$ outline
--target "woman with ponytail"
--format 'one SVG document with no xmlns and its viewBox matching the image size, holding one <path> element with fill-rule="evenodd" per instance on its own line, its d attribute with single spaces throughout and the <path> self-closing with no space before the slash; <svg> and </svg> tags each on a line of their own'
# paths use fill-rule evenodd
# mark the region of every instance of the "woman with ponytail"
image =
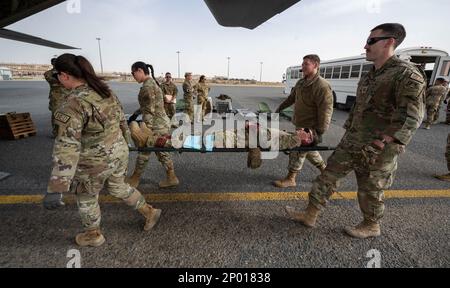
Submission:
<svg viewBox="0 0 450 288">
<path fill-rule="evenodd" d="M 135 113 L 142 113 L 143 121 L 154 134 L 160 136 L 169 134 L 170 126 L 170 120 L 165 112 L 163 94 L 158 82 L 155 77 L 153 66 L 142 62 L 136 62 L 131 66 L 132 75 L 137 82 L 143 84 L 138 95 L 138 100 L 140 107 Z M 165 167 L 167 178 L 159 183 L 159 188 L 164 188 L 176 186 L 180 183 L 175 174 L 173 162 L 169 153 L 165 152 L 156 152 L 159 162 Z M 126 180 L 132 187 L 137 187 L 139 184 L 141 176 L 148 162 L 151 153 L 139 153 L 137 159 L 133 175 Z"/>
<path fill-rule="evenodd" d="M 127 141 L 129 133 L 121 103 L 106 84 L 96 74 L 92 66 L 86 58 L 70 54 L 63 54 L 56 59 L 55 65 L 56 75 L 61 84 L 71 91 L 66 101 L 54 115 L 59 127 L 53 150 L 53 167 L 47 190 L 43 203 L 46 209 L 55 209 L 65 205 L 62 199 L 62 194 L 71 191 L 75 193 L 83 226 L 85 232 L 77 235 L 75 239 L 77 244 L 81 246 L 101 246 L 106 241 L 100 230 L 101 215 L 98 200 L 99 193 L 104 187 L 112 195 L 123 200 L 126 204 L 138 210 L 147 219 L 143 230 L 150 230 L 157 222 L 160 216 L 161 210 L 155 209 L 147 203 L 140 192 L 126 183 L 125 179 L 129 156 Z"/>
</svg>

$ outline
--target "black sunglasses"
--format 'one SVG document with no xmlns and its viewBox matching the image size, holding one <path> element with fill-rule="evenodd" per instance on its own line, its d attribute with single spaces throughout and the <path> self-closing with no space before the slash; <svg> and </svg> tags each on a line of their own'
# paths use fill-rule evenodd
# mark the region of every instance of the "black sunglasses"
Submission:
<svg viewBox="0 0 450 288">
<path fill-rule="evenodd" d="M 369 46 L 374 44 L 381 40 L 384 40 L 392 38 L 396 39 L 395 37 L 391 36 L 383 36 L 379 37 L 376 37 L 368 38 L 367 43 Z"/>
<path fill-rule="evenodd" d="M 56 71 L 54 73 L 53 71 L 52 77 L 58 80 L 58 75 L 62 74 L 60 73 L 62 72 Z"/>
</svg>

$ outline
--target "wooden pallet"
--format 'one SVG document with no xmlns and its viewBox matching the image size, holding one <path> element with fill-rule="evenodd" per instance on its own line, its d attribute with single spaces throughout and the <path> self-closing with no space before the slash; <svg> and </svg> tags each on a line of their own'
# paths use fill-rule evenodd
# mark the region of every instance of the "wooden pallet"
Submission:
<svg viewBox="0 0 450 288">
<path fill-rule="evenodd" d="M 2 139 L 15 140 L 23 138 L 31 137 L 36 135 L 36 129 L 31 117 L 30 113 L 16 113 L 12 112 L 14 113 L 9 113 L 0 115 L 0 138 Z"/>
</svg>

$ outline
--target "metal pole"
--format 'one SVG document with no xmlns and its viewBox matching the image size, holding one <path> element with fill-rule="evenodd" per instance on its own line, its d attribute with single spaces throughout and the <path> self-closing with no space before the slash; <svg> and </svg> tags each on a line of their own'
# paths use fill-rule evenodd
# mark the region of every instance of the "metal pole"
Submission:
<svg viewBox="0 0 450 288">
<path fill-rule="evenodd" d="M 101 70 L 102 75 L 104 71 L 103 70 L 102 56 L 101 51 L 101 47 L 100 42 L 101 38 L 96 38 L 97 42 L 98 40 L 99 52 L 100 58 Z"/>
<path fill-rule="evenodd" d="M 260 66 L 261 64 L 260 69 L 260 82 L 262 82 L 262 70 L 263 62 L 260 62 Z"/>
<path fill-rule="evenodd" d="M 229 75 L 230 61 L 230 57 L 227 57 L 228 61 L 228 65 L 227 76 L 227 80 L 229 80 Z"/>
<path fill-rule="evenodd" d="M 178 54 L 178 78 L 180 78 L 180 51 L 175 52 Z"/>
</svg>

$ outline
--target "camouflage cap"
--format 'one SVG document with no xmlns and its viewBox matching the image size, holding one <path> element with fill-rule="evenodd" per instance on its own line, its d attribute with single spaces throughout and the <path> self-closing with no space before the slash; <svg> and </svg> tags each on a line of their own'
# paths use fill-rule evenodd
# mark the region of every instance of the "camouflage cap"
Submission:
<svg viewBox="0 0 450 288">
<path fill-rule="evenodd" d="M 448 77 L 442 76 L 440 76 L 435 79 L 437 80 L 441 80 L 446 82 L 450 82 L 449 81 Z"/>
<path fill-rule="evenodd" d="M 185 75 L 185 77 L 192 76 L 192 73 L 190 72 L 186 72 Z"/>
</svg>

